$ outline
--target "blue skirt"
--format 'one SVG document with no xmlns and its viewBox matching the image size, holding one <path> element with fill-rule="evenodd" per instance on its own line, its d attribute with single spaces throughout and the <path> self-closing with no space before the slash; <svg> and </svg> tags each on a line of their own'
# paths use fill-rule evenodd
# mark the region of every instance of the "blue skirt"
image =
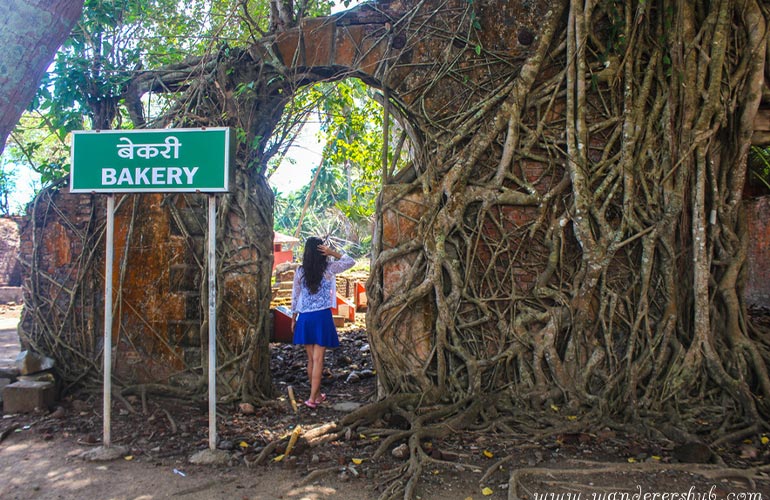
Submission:
<svg viewBox="0 0 770 500">
<path fill-rule="evenodd" d="M 296 323 L 294 332 L 293 343 L 309 345 L 314 344 L 330 348 L 339 347 L 339 341 L 338 336 L 333 319 L 331 309 L 325 309 L 323 310 L 303 313 L 299 313 Z"/>
</svg>

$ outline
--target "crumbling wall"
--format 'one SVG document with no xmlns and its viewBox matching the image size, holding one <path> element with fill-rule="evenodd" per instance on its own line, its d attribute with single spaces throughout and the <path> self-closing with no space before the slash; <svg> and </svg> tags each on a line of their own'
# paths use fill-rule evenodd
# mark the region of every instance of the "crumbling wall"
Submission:
<svg viewBox="0 0 770 500">
<path fill-rule="evenodd" d="M 18 258 L 20 241 L 19 234 L 19 217 L 0 217 L 0 304 L 18 303 L 22 303 L 21 285 L 21 271 Z"/>
<path fill-rule="evenodd" d="M 87 251 L 96 238 L 95 229 L 98 219 L 104 217 L 104 204 L 96 204 L 94 195 L 71 195 L 54 187 L 40 193 L 35 201 L 29 205 L 27 215 L 21 223 L 20 261 L 22 269 L 25 306 L 19 328 L 19 334 L 23 349 L 43 354 L 54 354 L 41 334 L 45 326 L 56 328 L 59 340 L 69 347 L 57 349 L 56 363 L 57 369 L 67 381 L 68 376 L 76 377 L 82 375 L 76 371 L 70 372 L 70 363 L 76 364 L 78 360 L 88 360 L 86 364 L 96 368 L 101 347 L 100 337 L 94 333 L 103 330 L 101 311 L 103 307 L 103 245 L 94 252 Z"/>
<path fill-rule="evenodd" d="M 15 217 L 2 217 L 0 220 L 0 286 L 10 286 L 17 287 L 21 285 L 21 276 L 18 256 L 20 240 L 19 235 L 19 219 Z"/>
<path fill-rule="evenodd" d="M 207 288 L 205 251 L 207 220 L 207 198 L 199 194 L 176 195 L 144 194 L 140 195 L 116 195 L 113 278 L 113 368 L 116 379 L 123 387 L 138 384 L 163 384 L 195 391 L 205 360 L 208 333 L 205 313 Z M 65 381 L 89 379 L 89 373 L 82 373 L 84 364 L 90 367 L 90 377 L 99 373 L 103 346 L 106 195 L 72 194 L 66 185 L 42 192 L 32 205 L 21 231 L 21 260 L 23 264 L 25 307 L 20 328 L 23 348 L 56 356 L 57 367 Z M 258 311 L 248 309 L 255 302 L 256 270 L 239 268 L 234 272 L 223 272 L 218 288 L 219 301 L 230 305 L 222 308 L 218 323 L 221 349 L 237 351 L 247 336 L 262 329 Z M 255 264 L 264 260 L 252 250 L 244 249 Z M 230 216 L 229 228 L 237 228 L 244 220 Z M 59 338 L 51 338 L 50 329 L 53 324 L 61 332 Z M 230 374 L 227 380 L 238 380 L 237 374 Z"/>
<path fill-rule="evenodd" d="M 747 267 L 745 297 L 749 305 L 765 307 L 770 308 L 770 196 L 749 199 L 744 201 L 744 206 L 747 218 L 749 240 L 747 256 Z"/>
</svg>

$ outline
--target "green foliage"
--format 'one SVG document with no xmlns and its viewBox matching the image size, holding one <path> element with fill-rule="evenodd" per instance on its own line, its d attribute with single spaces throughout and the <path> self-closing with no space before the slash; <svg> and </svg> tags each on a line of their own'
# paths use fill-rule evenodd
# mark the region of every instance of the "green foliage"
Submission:
<svg viewBox="0 0 770 500">
<path fill-rule="evenodd" d="M 627 27 L 623 12 L 624 8 L 623 3 L 616 0 L 604 0 L 601 4 L 607 16 L 608 26 L 606 33 L 606 41 L 605 39 L 606 52 L 605 57 L 609 57 L 610 54 L 621 54 L 625 52 L 627 43 L 626 34 Z"/>
<path fill-rule="evenodd" d="M 68 136 L 71 131 L 92 128 L 133 128 L 125 103 L 127 86 L 139 72 L 182 62 L 185 58 L 228 47 L 245 46 L 264 34 L 269 25 L 270 5 L 268 0 L 94 0 L 86 0 L 82 18 L 58 53 L 35 98 L 25 119 L 17 128 L 7 150 L 10 164 L 24 164 L 41 173 L 43 182 L 48 183 L 67 175 L 69 170 Z M 264 150 L 269 159 L 267 177 L 285 160 L 285 154 L 306 121 L 316 115 L 322 124 L 325 159 L 318 176 L 318 184 L 311 198 L 311 211 L 322 213 L 331 208 L 358 224 L 367 225 L 374 210 L 374 200 L 379 188 L 379 167 L 382 144 L 381 129 L 381 109 L 368 93 L 368 88 L 359 80 L 322 84 L 300 90 Z M 297 222 L 309 188 L 305 187 L 281 205 L 283 194 L 276 195 L 276 225 L 286 227 Z M 333 0 L 294 2 L 296 17 L 328 15 L 335 4 Z M 143 96 L 148 120 L 160 115 L 173 106 L 175 95 L 169 94 Z M 236 96 L 254 92 L 254 84 L 243 83 L 236 90 Z M 239 141 L 247 141 L 247 132 L 236 130 Z M 346 8 L 355 2 L 344 0 Z"/>
<path fill-rule="evenodd" d="M 761 185 L 767 192 L 770 192 L 770 147 L 762 148 L 752 146 L 750 152 L 748 161 L 749 177 L 748 182 Z"/>
<path fill-rule="evenodd" d="M 250 0 L 236 3 L 225 0 L 86 0 L 82 17 L 57 54 L 30 107 L 31 112 L 19 125 L 10 142 L 11 163 L 23 163 L 41 173 L 43 182 L 47 183 L 67 175 L 69 169 L 68 134 L 74 130 L 94 128 L 133 128 L 124 101 L 127 85 L 138 72 L 180 62 L 189 56 L 201 55 L 225 42 L 244 43 L 254 34 L 237 14 L 248 12 L 252 19 L 267 27 L 268 0 Z M 144 95 L 148 118 L 160 115 L 174 104 L 174 95 Z M 35 123 L 29 121 L 31 116 L 40 117 Z M 52 142 L 58 143 L 56 148 L 50 148 Z"/>
<path fill-rule="evenodd" d="M 309 207 L 302 224 L 302 234 L 319 234 L 331 239 L 338 238 L 352 255 L 362 255 L 368 252 L 371 244 L 371 227 L 376 197 L 381 187 L 381 158 L 383 146 L 382 127 L 382 107 L 373 97 L 368 86 L 356 78 L 339 82 L 318 84 L 300 93 L 292 109 L 310 109 L 306 116 L 317 115 L 321 122 L 320 140 L 324 145 L 321 164 L 312 171 L 314 177 L 317 171 L 317 180 L 309 200 Z M 295 193 L 285 195 L 276 192 L 275 230 L 293 234 L 298 224 L 301 211 L 310 190 L 310 182 Z"/>
<path fill-rule="evenodd" d="M 0 215 L 10 215 L 11 211 L 11 208 L 9 204 L 9 197 L 16 187 L 15 172 L 7 168 L 4 162 L 0 164 Z"/>
<path fill-rule="evenodd" d="M 349 217 L 355 220 L 369 219 L 374 212 L 374 203 L 381 184 L 381 154 L 383 146 L 382 129 L 382 108 L 369 92 L 369 88 L 360 80 L 352 79 L 336 83 L 336 90 L 324 103 L 323 113 L 326 119 L 322 124 L 321 129 L 325 143 L 324 154 L 324 170 L 336 174 L 335 183 L 329 182 L 327 189 L 332 194 L 337 206 Z"/>
<path fill-rule="evenodd" d="M 42 184 L 49 184 L 69 174 L 70 160 L 67 138 L 68 131 L 54 127 L 48 126 L 47 117 L 39 114 L 27 112 L 22 117 L 19 123 L 9 137 L 3 157 L 8 164 L 22 165 L 40 174 Z"/>
</svg>

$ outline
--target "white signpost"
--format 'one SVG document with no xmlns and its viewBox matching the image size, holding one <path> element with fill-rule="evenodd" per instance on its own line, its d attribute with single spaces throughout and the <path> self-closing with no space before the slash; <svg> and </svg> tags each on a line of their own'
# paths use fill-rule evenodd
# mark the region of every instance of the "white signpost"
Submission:
<svg viewBox="0 0 770 500">
<path fill-rule="evenodd" d="M 229 128 L 79 131 L 73 134 L 70 191 L 76 193 L 102 192 L 107 194 L 104 316 L 103 447 L 111 447 L 111 433 L 112 311 L 112 288 L 114 245 L 114 193 L 185 192 L 208 193 L 208 354 L 209 448 L 213 451 L 216 447 L 216 198 L 215 193 L 229 192 L 230 188 L 233 151 L 233 138 Z"/>
</svg>

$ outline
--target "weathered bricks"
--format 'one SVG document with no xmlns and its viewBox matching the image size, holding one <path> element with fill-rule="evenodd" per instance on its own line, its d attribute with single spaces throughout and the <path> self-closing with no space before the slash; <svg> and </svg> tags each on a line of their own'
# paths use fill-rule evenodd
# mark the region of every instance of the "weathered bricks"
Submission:
<svg viewBox="0 0 770 500">
<path fill-rule="evenodd" d="M 744 201 L 748 227 L 748 232 L 750 236 L 747 260 L 748 269 L 745 293 L 745 298 L 750 305 L 770 306 L 770 223 L 770 197 L 767 196 Z"/>
</svg>

